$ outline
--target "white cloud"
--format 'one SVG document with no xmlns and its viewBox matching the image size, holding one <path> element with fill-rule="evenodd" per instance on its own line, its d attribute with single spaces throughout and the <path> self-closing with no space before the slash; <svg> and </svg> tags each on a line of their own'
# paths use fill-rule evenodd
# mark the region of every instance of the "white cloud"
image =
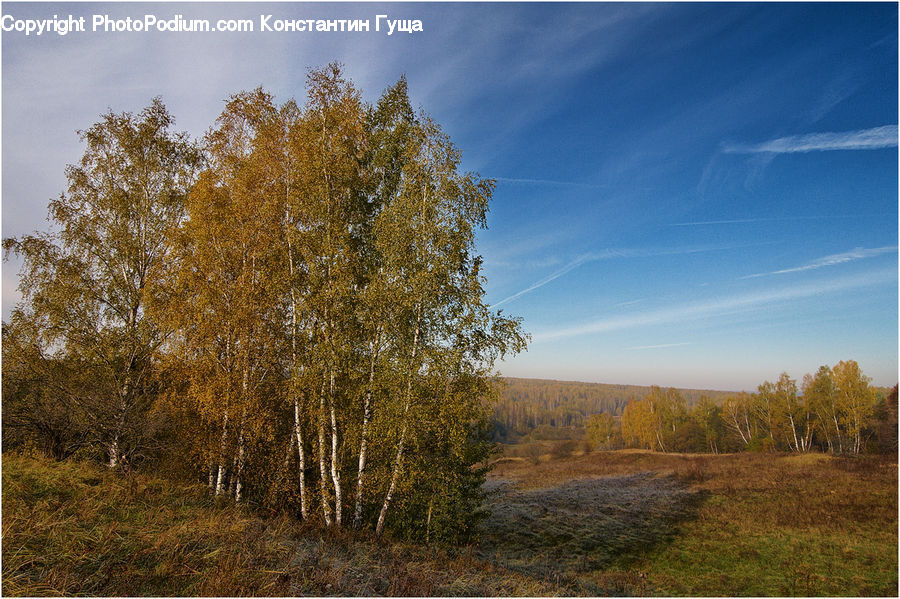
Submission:
<svg viewBox="0 0 900 599">
<path fill-rule="evenodd" d="M 689 345 L 691 344 L 688 342 L 683 342 L 679 343 L 672 343 L 652 345 L 639 346 L 635 346 L 626 348 L 628 350 L 648 350 L 668 348 Z"/>
<path fill-rule="evenodd" d="M 496 307 L 512 301 L 545 285 L 566 274 L 584 263 L 615 258 L 653 257 L 675 255 L 682 255 L 705 252 L 726 250 L 741 247 L 748 247 L 746 244 L 739 246 L 714 246 L 656 250 L 634 249 L 606 249 L 601 252 L 584 254 L 547 276 L 527 287 L 495 303 L 490 307 Z"/>
<path fill-rule="evenodd" d="M 491 307 L 494 308 L 514 300 L 523 295 L 541 287 L 560 277 L 587 261 L 594 259 L 589 255 L 584 255 L 569 263 L 551 274 L 528 287 L 493 304 Z"/>
<path fill-rule="evenodd" d="M 853 131 L 816 133 L 784 137 L 756 144 L 741 144 L 725 145 L 722 150 L 727 153 L 792 153 L 816 151 L 843 150 L 866 150 L 896 147 L 898 142 L 898 125 L 887 125 L 868 129 Z"/>
<path fill-rule="evenodd" d="M 813 270 L 825 267 L 837 265 L 889 253 L 896 253 L 898 248 L 895 246 L 886 246 L 878 248 L 863 248 L 859 247 L 846 252 L 830 255 L 823 257 L 801 266 L 764 273 L 757 273 L 741 277 L 742 279 L 755 278 L 773 275 L 783 274 Z"/>
<path fill-rule="evenodd" d="M 591 334 L 642 327 L 701 320 L 733 313 L 748 311 L 775 304 L 896 281 L 897 274 L 895 270 L 884 270 L 855 277 L 843 278 L 821 283 L 797 286 L 715 299 L 708 301 L 602 319 L 577 324 L 564 328 L 533 334 L 534 343 Z"/>
<path fill-rule="evenodd" d="M 567 181 L 563 181 L 540 179 L 516 178 L 494 177 L 495 180 L 499 182 L 529 185 L 556 186 L 561 186 L 585 188 L 600 188 L 606 186 L 593 184 Z"/>
<path fill-rule="evenodd" d="M 642 298 L 638 299 L 617 303 L 614 307 L 623 307 L 632 305 L 646 301 L 646 298 Z"/>
</svg>

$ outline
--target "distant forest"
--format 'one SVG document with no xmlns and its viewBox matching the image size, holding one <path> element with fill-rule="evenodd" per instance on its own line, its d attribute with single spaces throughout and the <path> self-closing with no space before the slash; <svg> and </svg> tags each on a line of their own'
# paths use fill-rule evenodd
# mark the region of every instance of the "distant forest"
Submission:
<svg viewBox="0 0 900 599">
<path fill-rule="evenodd" d="M 801 385 L 783 373 L 777 382 L 761 384 L 756 393 L 636 386 L 514 378 L 500 379 L 500 399 L 493 407 L 493 440 L 506 444 L 554 441 L 568 444 L 557 448 L 559 454 L 573 450 L 572 441 L 583 441 L 593 449 L 642 448 L 664 451 L 717 453 L 748 450 L 819 451 L 852 455 L 867 451 L 896 451 L 897 391 L 872 385 L 853 360 L 804 376 Z"/>
<path fill-rule="evenodd" d="M 511 443 L 517 442 L 526 436 L 536 439 L 554 439 L 580 437 L 592 415 L 606 413 L 620 419 L 628 402 L 640 399 L 650 394 L 652 387 L 646 386 L 607 384 L 504 377 L 501 381 L 500 399 L 495 405 L 493 411 L 495 441 Z M 735 393 L 726 391 L 687 389 L 678 389 L 689 407 L 694 407 L 704 396 L 719 404 Z"/>
</svg>

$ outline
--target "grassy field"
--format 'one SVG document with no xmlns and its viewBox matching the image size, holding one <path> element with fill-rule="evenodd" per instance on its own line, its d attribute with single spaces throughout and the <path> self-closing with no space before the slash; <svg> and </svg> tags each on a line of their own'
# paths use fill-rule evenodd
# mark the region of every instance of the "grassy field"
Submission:
<svg viewBox="0 0 900 599">
<path fill-rule="evenodd" d="M 504 458 L 497 463 L 488 483 L 493 511 L 479 546 L 450 550 L 374 540 L 369 535 L 304 526 L 288 516 L 262 517 L 250 510 L 212 501 L 201 486 L 181 486 L 141 473 L 121 478 L 89 464 L 61 463 L 10 455 L 3 456 L 2 587 L 3 595 L 480 595 L 897 595 L 897 462 L 878 458 L 840 459 L 817 455 L 783 456 L 751 454 L 720 456 L 679 456 L 629 450 L 537 459 Z"/>
<path fill-rule="evenodd" d="M 375 541 L 369 536 L 305 526 L 287 516 L 263 518 L 248 509 L 213 501 L 202 486 L 173 486 L 168 480 L 137 474 L 123 479 L 92 465 L 4 455 L 3 459 L 2 592 L 4 596 L 100 595 L 217 596 L 364 595 L 550 595 L 571 590 L 540 579 L 494 566 L 474 557 L 471 547 L 450 554 L 442 549 Z"/>
<path fill-rule="evenodd" d="M 580 581 L 583 586 L 632 595 L 755 596 L 898 596 L 897 461 L 882 457 L 836 458 L 819 454 L 798 455 L 744 454 L 722 455 L 678 455 L 626 450 L 613 452 L 598 452 L 555 459 L 546 456 L 537 464 L 523 458 L 501 459 L 492 473 L 492 484 L 518 489 L 517 494 L 566 489 L 574 481 L 607 489 L 604 496 L 600 490 L 589 508 L 580 507 L 573 526 L 581 539 L 592 538 L 597 541 L 581 548 L 570 547 L 568 560 L 556 563 L 560 576 Z M 556 525 L 546 520 L 547 538 L 534 544 L 552 548 Z M 633 481 L 638 472 L 646 476 L 638 486 Z"/>
</svg>

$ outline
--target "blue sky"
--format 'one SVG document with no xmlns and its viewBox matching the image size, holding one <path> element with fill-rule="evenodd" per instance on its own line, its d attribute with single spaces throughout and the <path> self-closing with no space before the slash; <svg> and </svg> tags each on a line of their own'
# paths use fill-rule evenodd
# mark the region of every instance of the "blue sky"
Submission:
<svg viewBox="0 0 900 599">
<path fill-rule="evenodd" d="M 375 20 L 375 14 L 423 21 L 424 33 L 105 33 L 29 36 L 7 31 L 2 37 L 2 231 L 4 237 L 45 228 L 46 201 L 64 189 L 64 165 L 78 160 L 82 149 L 74 130 L 90 126 L 104 110 L 138 110 L 160 94 L 182 128 L 198 136 L 212 123 L 228 94 L 262 85 L 281 99 L 303 98 L 306 68 L 339 59 L 370 101 L 405 73 L 413 101 L 432 115 L 463 151 L 465 168 L 498 180 L 488 228 L 479 235 L 479 251 L 484 257 L 488 302 L 522 318 L 534 341 L 527 352 L 500 365 L 505 375 L 589 381 L 748 390 L 786 370 L 794 378 L 844 359 L 855 359 L 878 385 L 898 382 L 898 305 L 897 4 L 592 4 L 83 4 L 3 3 L 3 15 L 40 19 L 65 14 L 202 18 L 357 18 Z M 16 300 L 16 263 L 3 267 L 3 316 Z"/>
</svg>

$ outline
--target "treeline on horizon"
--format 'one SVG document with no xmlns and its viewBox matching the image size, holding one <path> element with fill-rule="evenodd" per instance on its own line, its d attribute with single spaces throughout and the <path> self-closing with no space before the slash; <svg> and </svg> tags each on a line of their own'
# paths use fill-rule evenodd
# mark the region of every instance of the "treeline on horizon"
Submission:
<svg viewBox="0 0 900 599">
<path fill-rule="evenodd" d="M 300 519 L 427 539 L 465 539 L 479 518 L 486 459 L 491 450 L 488 403 L 494 360 L 525 348 L 519 321 L 488 310 L 474 232 L 484 225 L 495 182 L 459 170 L 460 152 L 426 113 L 413 111 L 403 78 L 369 106 L 336 63 L 308 71 L 306 104 L 278 103 L 262 89 L 234 94 L 202 141 L 172 131 L 173 118 L 158 98 L 139 114 L 110 112 L 81 135 L 86 148 L 81 161 L 66 168 L 68 189 L 50 204 L 51 231 L 4 240 L 4 249 L 24 258 L 20 287 L 24 298 L 3 328 L 3 450 L 39 450 L 58 459 L 81 455 L 121 470 L 146 466 L 207 484 L 212 495 L 297 514 Z"/>
<path fill-rule="evenodd" d="M 583 430 L 591 416 L 598 413 L 607 413 L 620 418 L 627 403 L 650 392 L 651 386 L 626 385 L 507 377 L 503 377 L 499 401 L 493 405 L 494 439 L 503 442 L 517 442 L 523 437 L 538 439 L 562 438 L 568 436 L 560 429 Z M 712 390 L 679 389 L 689 407 L 705 396 L 720 402 L 730 393 Z"/>
<path fill-rule="evenodd" d="M 507 378 L 499 401 L 494 407 L 494 440 L 511 444 L 558 440 L 555 454 L 573 451 L 572 440 L 582 440 L 593 449 L 641 448 L 665 452 L 714 453 L 746 451 L 825 452 L 842 455 L 853 455 L 868 451 L 888 453 L 897 451 L 897 389 L 873 387 L 856 362 L 849 360 L 804 376 L 800 384 L 783 373 L 776 382 L 763 382 L 754 393 L 716 391 Z"/>
</svg>

